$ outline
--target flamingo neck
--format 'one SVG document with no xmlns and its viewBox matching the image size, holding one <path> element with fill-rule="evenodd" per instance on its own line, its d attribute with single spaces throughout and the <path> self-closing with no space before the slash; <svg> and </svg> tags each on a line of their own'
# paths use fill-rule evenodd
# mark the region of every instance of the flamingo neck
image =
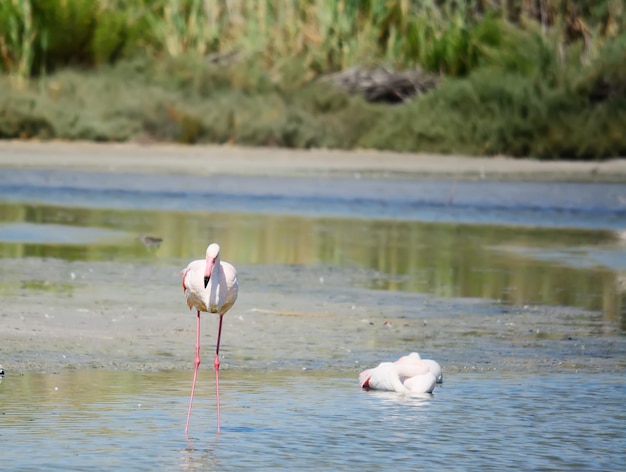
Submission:
<svg viewBox="0 0 626 472">
<path fill-rule="evenodd" d="M 204 282 L 205 284 L 205 291 L 207 299 L 207 306 L 209 307 L 209 311 L 215 312 L 215 307 L 218 302 L 218 292 L 220 284 L 221 274 L 221 265 L 219 256 L 215 257 L 217 258 L 207 259 L 207 265 Z"/>
<path fill-rule="evenodd" d="M 211 280 L 219 281 L 221 274 L 221 263 L 219 253 L 218 256 L 214 259 L 212 271 L 211 276 Z"/>
</svg>

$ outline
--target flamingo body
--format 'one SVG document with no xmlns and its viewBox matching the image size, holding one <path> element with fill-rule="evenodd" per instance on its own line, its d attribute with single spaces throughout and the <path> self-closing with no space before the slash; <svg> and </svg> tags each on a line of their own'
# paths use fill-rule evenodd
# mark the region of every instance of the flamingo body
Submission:
<svg viewBox="0 0 626 472">
<path fill-rule="evenodd" d="M 420 355 L 416 353 L 412 353 L 402 357 L 395 362 L 382 362 L 377 367 L 363 371 L 359 376 L 359 387 L 366 389 L 392 391 L 409 394 L 414 393 L 432 393 L 437 382 L 436 376 L 431 372 L 429 364 L 421 360 Z"/>
<path fill-rule="evenodd" d="M 189 423 L 196 383 L 198 369 L 200 362 L 200 312 L 215 313 L 219 315 L 219 324 L 214 363 L 216 384 L 216 396 L 218 433 L 220 429 L 219 391 L 219 351 L 223 316 L 233 305 L 237 299 L 238 291 L 237 271 L 230 263 L 221 261 L 219 244 L 213 243 L 207 247 L 205 259 L 192 261 L 181 271 L 183 288 L 187 304 L 190 309 L 195 308 L 197 313 L 196 352 L 193 382 L 185 430 L 188 434 Z"/>
<path fill-rule="evenodd" d="M 215 281 L 215 268 L 214 274 L 206 288 L 204 286 L 204 274 L 206 266 L 206 260 L 194 260 L 182 271 L 183 277 L 182 282 L 187 304 L 190 309 L 195 307 L 199 311 L 203 312 L 216 313 L 223 315 L 232 307 L 236 300 L 238 293 L 238 285 L 236 269 L 230 263 L 220 261 L 219 279 Z"/>
</svg>

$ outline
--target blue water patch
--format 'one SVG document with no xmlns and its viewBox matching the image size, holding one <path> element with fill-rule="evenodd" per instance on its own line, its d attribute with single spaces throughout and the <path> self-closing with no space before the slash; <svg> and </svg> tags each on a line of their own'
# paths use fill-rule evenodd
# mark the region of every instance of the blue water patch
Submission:
<svg viewBox="0 0 626 472">
<path fill-rule="evenodd" d="M 52 375 L 27 374 L 19 379 L 8 378 L 0 385 L 2 461 L 11 470 L 86 470 L 90 469 L 157 470 L 189 469 L 194 470 L 417 470 L 426 468 L 436 470 L 609 470 L 626 461 L 623 439 L 626 432 L 626 414 L 623 404 L 626 393 L 625 379 L 603 374 L 576 374 L 507 376 L 467 374 L 449 376 L 431 399 L 416 399 L 396 394 L 383 396 L 359 390 L 355 377 L 285 373 L 263 374 L 228 372 L 222 385 L 222 432 L 217 435 L 213 389 L 200 390 L 192 415 L 189 439 L 184 432 L 190 373 L 170 372 L 151 374 L 100 371 L 86 376 L 81 372 Z"/>
<path fill-rule="evenodd" d="M 482 223 L 494 223 L 515 225 L 583 228 L 623 229 L 626 218 L 626 191 L 621 184 L 591 183 L 410 180 L 287 177 L 213 176 L 113 173 L 16 169 L 5 169 L 0 176 L 0 199 L 88 207 L 130 209 L 154 209 L 175 211 L 224 212 L 246 212 L 319 216 L 346 216 L 421 221 Z"/>
</svg>

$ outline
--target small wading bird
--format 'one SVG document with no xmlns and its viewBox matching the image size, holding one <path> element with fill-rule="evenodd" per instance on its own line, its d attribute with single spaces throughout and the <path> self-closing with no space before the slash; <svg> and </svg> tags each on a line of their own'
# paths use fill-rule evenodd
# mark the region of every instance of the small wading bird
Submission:
<svg viewBox="0 0 626 472">
<path fill-rule="evenodd" d="M 208 246 L 205 259 L 192 261 L 186 268 L 181 271 L 183 288 L 188 306 L 197 310 L 197 323 L 196 352 L 193 381 L 185 431 L 187 435 L 200 359 L 200 312 L 207 312 L 219 314 L 219 323 L 215 357 L 214 362 L 215 374 L 218 433 L 220 429 L 219 376 L 219 353 L 223 316 L 232 306 L 236 301 L 238 292 L 237 270 L 229 263 L 220 260 L 220 248 L 218 244 L 213 243 Z"/>
<path fill-rule="evenodd" d="M 163 239 L 159 237 L 155 237 L 142 234 L 138 236 L 139 241 L 149 250 L 152 249 L 158 249 L 163 240 Z"/>
<path fill-rule="evenodd" d="M 395 362 L 386 362 L 380 363 L 377 367 L 363 371 L 359 376 L 359 387 L 366 389 L 389 391 L 394 391 L 400 393 L 432 393 L 437 383 L 442 383 L 442 374 L 440 365 L 432 360 L 422 360 L 418 353 L 413 353 L 402 357 Z"/>
</svg>

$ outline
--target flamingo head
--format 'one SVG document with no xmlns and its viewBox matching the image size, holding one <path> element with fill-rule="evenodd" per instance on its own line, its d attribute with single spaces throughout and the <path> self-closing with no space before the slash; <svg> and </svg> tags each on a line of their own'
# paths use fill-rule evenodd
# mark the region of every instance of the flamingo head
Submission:
<svg viewBox="0 0 626 472">
<path fill-rule="evenodd" d="M 371 388 L 370 387 L 369 382 L 371 378 L 371 368 L 360 373 L 359 378 L 359 384 L 360 388 L 367 389 Z"/>
<path fill-rule="evenodd" d="M 220 249 L 219 244 L 213 243 L 208 246 L 206 253 L 206 265 L 204 277 L 204 285 L 205 289 L 208 286 L 213 269 L 215 265 L 216 261 L 219 256 Z"/>
</svg>

